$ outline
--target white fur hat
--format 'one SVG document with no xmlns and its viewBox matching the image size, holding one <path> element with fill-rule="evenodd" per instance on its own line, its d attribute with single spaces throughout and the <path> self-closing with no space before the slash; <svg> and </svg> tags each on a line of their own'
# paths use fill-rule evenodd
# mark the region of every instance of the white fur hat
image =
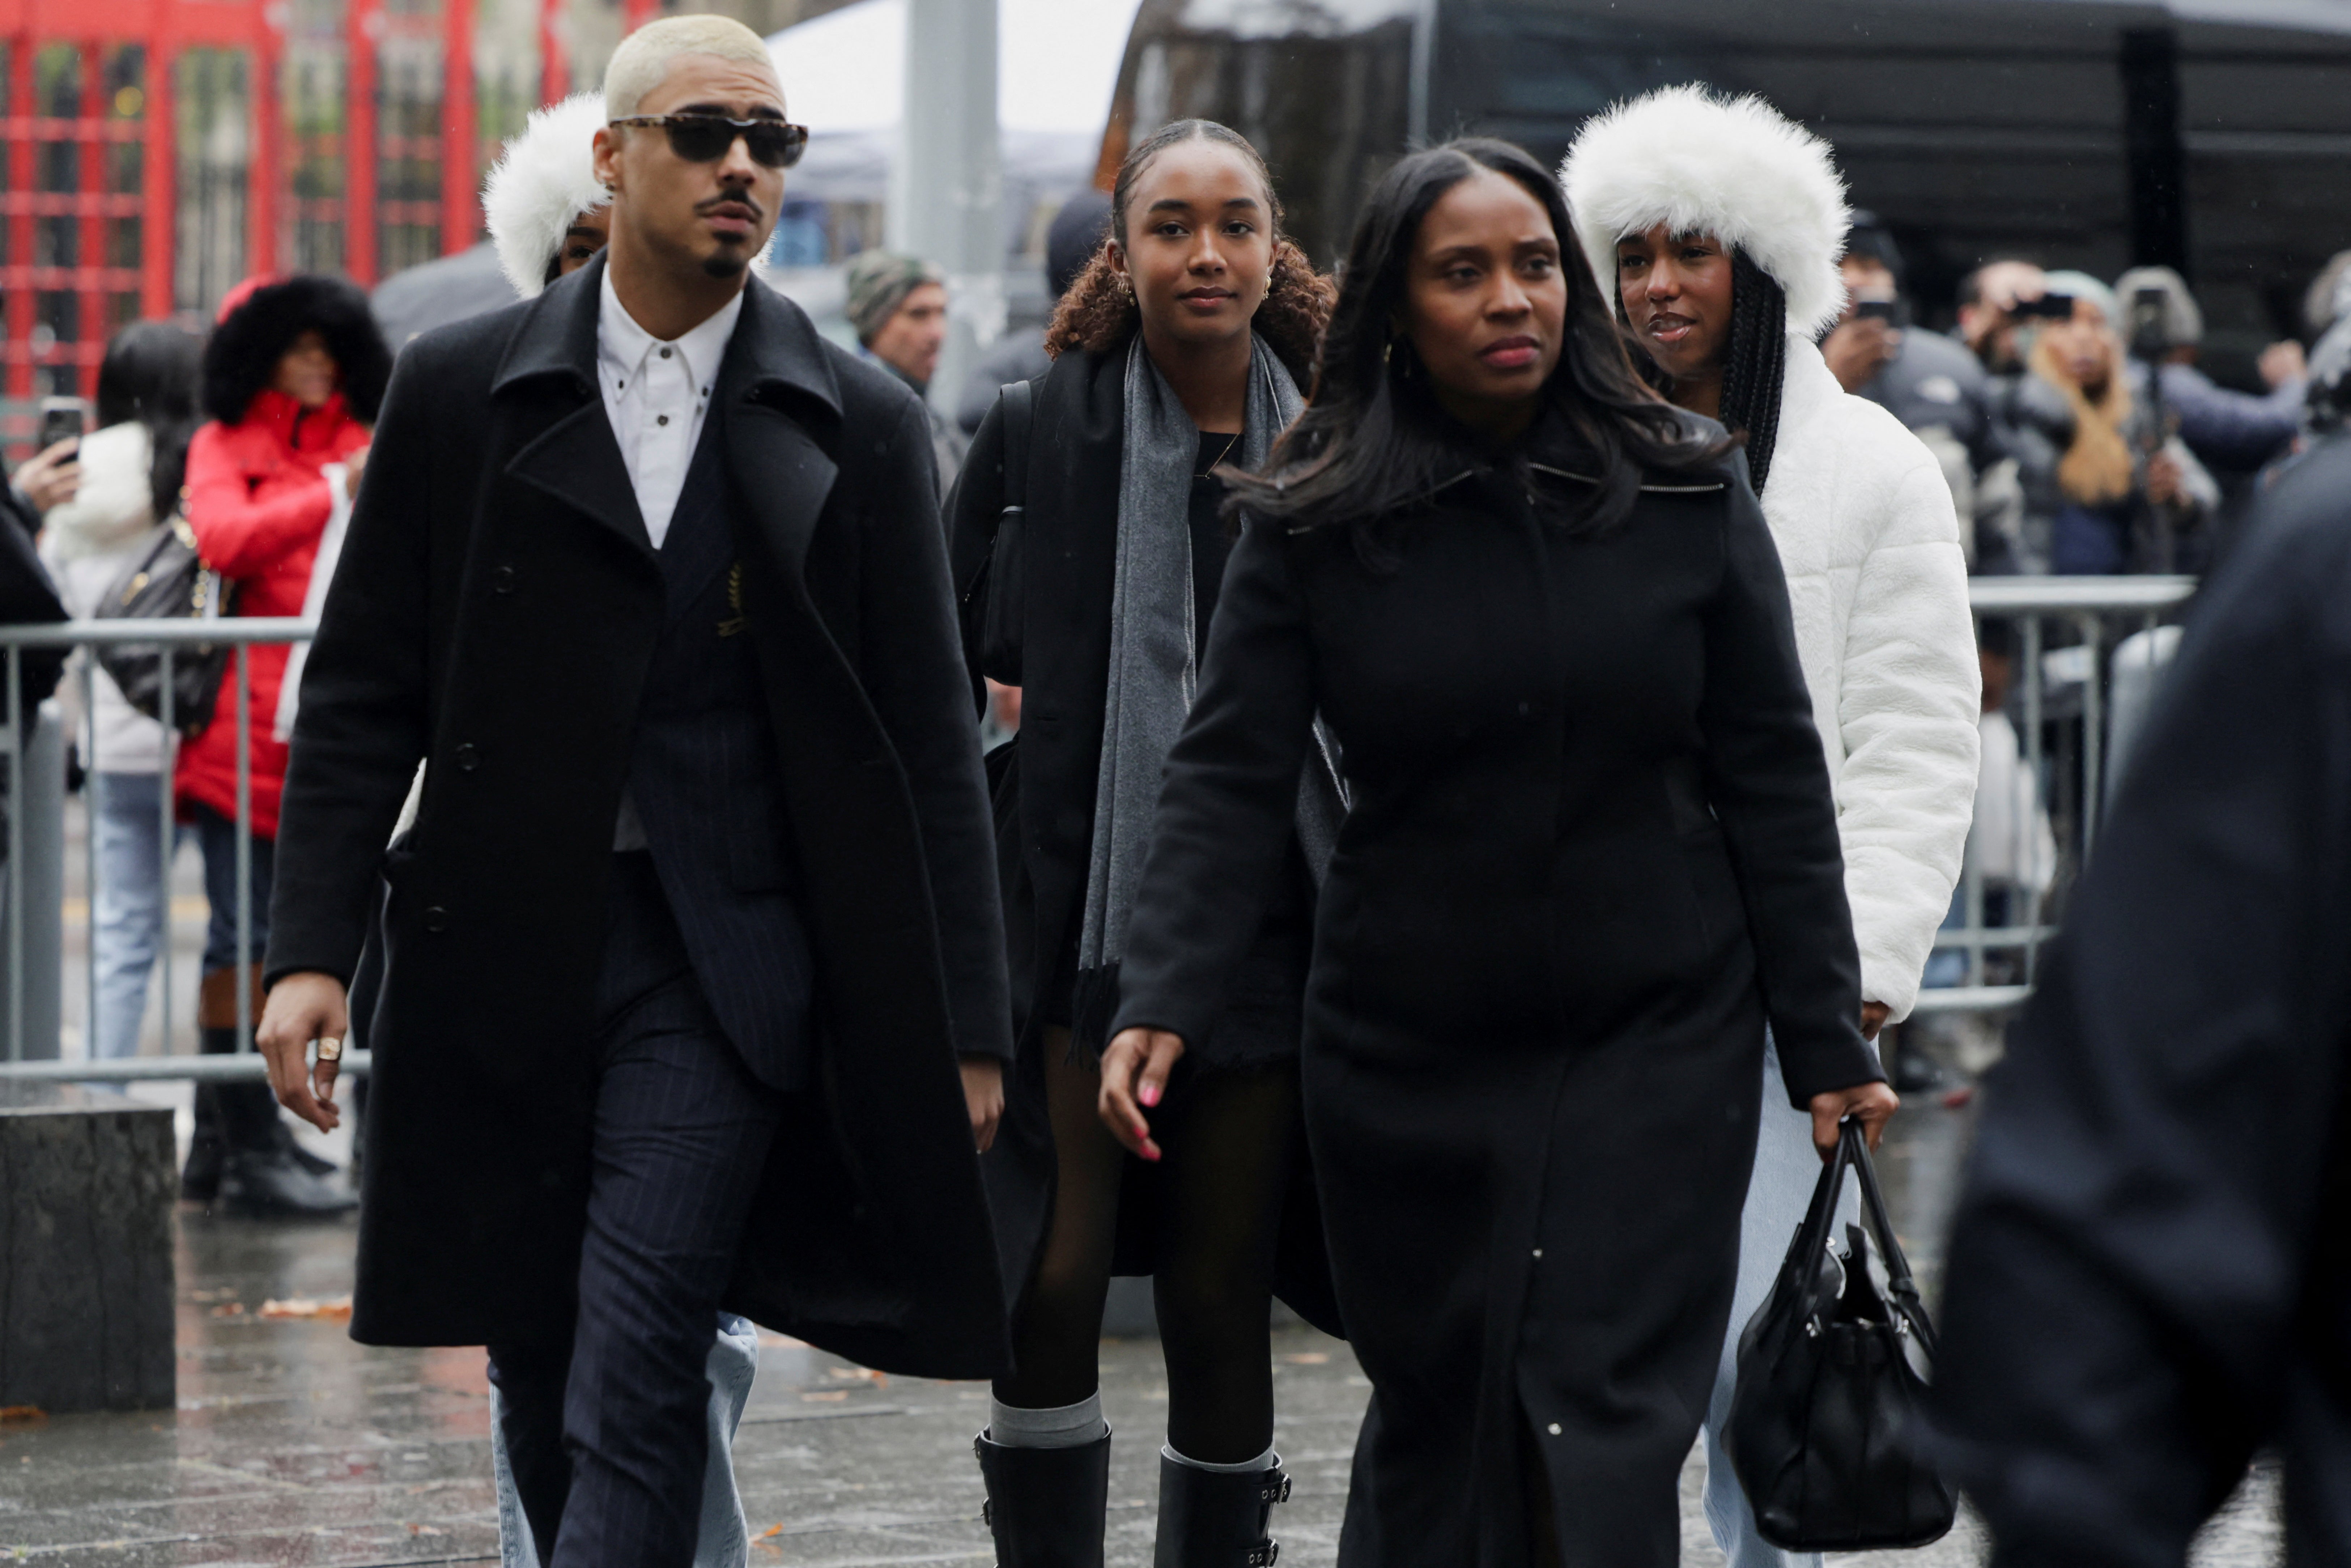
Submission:
<svg viewBox="0 0 2351 1568">
<path fill-rule="evenodd" d="M 487 176 L 482 198 L 487 226 L 503 271 L 520 297 L 533 298 L 544 289 L 548 267 L 557 254 L 572 222 L 581 214 L 606 206 L 611 198 L 593 174 L 593 134 L 607 122 L 601 92 L 581 92 L 532 113 L 522 134 L 507 142 L 499 161 Z"/>
<path fill-rule="evenodd" d="M 1663 222 L 1675 232 L 1704 232 L 1740 249 L 1785 291 L 1789 329 L 1816 336 L 1842 311 L 1846 293 L 1837 266 L 1850 225 L 1850 210 L 1830 146 L 1754 95 L 1729 99 L 1695 84 L 1661 89 L 1609 110 L 1585 122 L 1562 164 L 1561 178 L 1584 253 L 1605 289 L 1615 277 L 1616 242 Z"/>
</svg>

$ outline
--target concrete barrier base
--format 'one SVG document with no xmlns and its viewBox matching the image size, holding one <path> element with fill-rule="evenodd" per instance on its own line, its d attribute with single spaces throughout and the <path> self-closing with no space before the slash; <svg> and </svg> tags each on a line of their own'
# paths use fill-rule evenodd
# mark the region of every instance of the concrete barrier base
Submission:
<svg viewBox="0 0 2351 1568">
<path fill-rule="evenodd" d="M 176 1191 L 172 1111 L 76 1084 L 0 1082 L 0 1406 L 34 1406 L 48 1413 L 172 1407 L 175 1401 L 174 1291 L 171 1218 Z"/>
</svg>

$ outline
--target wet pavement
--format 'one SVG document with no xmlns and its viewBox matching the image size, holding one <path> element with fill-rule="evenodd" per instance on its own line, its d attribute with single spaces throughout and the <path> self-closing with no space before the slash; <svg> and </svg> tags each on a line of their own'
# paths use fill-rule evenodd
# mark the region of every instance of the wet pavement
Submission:
<svg viewBox="0 0 2351 1568">
<path fill-rule="evenodd" d="M 173 1564 L 330 1565 L 356 1568 L 496 1562 L 484 1357 L 478 1350 L 381 1350 L 352 1344 L 339 1318 L 264 1316 L 268 1302 L 330 1304 L 351 1290 L 352 1225 L 255 1224 L 183 1207 L 177 1222 L 179 1403 L 176 1411 L 64 1416 L 0 1427 L 0 1558 L 110 1568 Z M 794 1568 L 990 1563 L 969 1439 L 986 1417 L 986 1385 L 885 1377 L 770 1335 L 735 1458 L 755 1541 L 752 1563 Z M 1368 1388 L 1343 1344 L 1297 1326 L 1275 1334 L 1279 1444 L 1296 1488 L 1275 1519 L 1285 1568 L 1325 1568 L 1333 1562 L 1353 1437 Z M 1112 1568 L 1147 1564 L 1166 1387 L 1155 1343 L 1104 1342 L 1104 1408 L 1116 1431 L 1109 1537 Z M 1967 1113 L 1926 1105 L 1900 1118 L 1881 1165 L 1899 1231 L 1931 1290 L 1970 1121 Z M 2208 1535 L 2199 1568 L 2251 1568 L 2281 1561 L 2273 1485 L 2254 1483 Z M 1842 1563 L 1949 1568 L 1982 1562 L 1980 1535 L 1966 1521 L 1949 1539 L 1924 1551 L 1835 1559 Z M 1704 1462 L 1695 1455 L 1683 1479 L 1685 1563 L 1720 1565 L 1697 1504 Z"/>
</svg>

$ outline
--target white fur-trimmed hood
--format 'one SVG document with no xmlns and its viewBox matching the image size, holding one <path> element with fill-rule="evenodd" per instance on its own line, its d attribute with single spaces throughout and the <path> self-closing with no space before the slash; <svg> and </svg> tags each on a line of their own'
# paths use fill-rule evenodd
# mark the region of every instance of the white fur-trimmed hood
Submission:
<svg viewBox="0 0 2351 1568">
<path fill-rule="evenodd" d="M 505 276 L 522 298 L 534 298 L 543 290 L 548 268 L 574 218 L 609 204 L 611 195 L 595 178 L 591 143 L 596 131 L 606 123 L 601 92 L 581 92 L 530 114 L 524 133 L 507 143 L 502 157 L 487 176 L 482 199 L 488 230 Z"/>
<path fill-rule="evenodd" d="M 1851 222 L 1844 185 L 1827 142 L 1784 117 L 1758 95 L 1727 99 L 1699 83 L 1660 89 L 1586 120 L 1561 167 L 1561 178 L 1583 251 L 1604 288 L 1615 276 L 1615 246 L 1621 236 L 1666 223 L 1676 232 L 1702 231 L 1738 247 L 1782 287 L 1790 329 L 1814 338 L 1839 316 L 1846 296 L 1837 265 Z"/>
</svg>

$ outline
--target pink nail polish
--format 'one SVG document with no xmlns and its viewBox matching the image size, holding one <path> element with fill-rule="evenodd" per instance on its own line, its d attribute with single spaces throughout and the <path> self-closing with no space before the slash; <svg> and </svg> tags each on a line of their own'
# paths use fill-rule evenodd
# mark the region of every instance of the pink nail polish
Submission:
<svg viewBox="0 0 2351 1568">
<path fill-rule="evenodd" d="M 1144 1083 L 1139 1091 L 1138 1099 L 1145 1107 L 1155 1107 L 1159 1102 L 1161 1091 L 1156 1084 Z"/>
</svg>

